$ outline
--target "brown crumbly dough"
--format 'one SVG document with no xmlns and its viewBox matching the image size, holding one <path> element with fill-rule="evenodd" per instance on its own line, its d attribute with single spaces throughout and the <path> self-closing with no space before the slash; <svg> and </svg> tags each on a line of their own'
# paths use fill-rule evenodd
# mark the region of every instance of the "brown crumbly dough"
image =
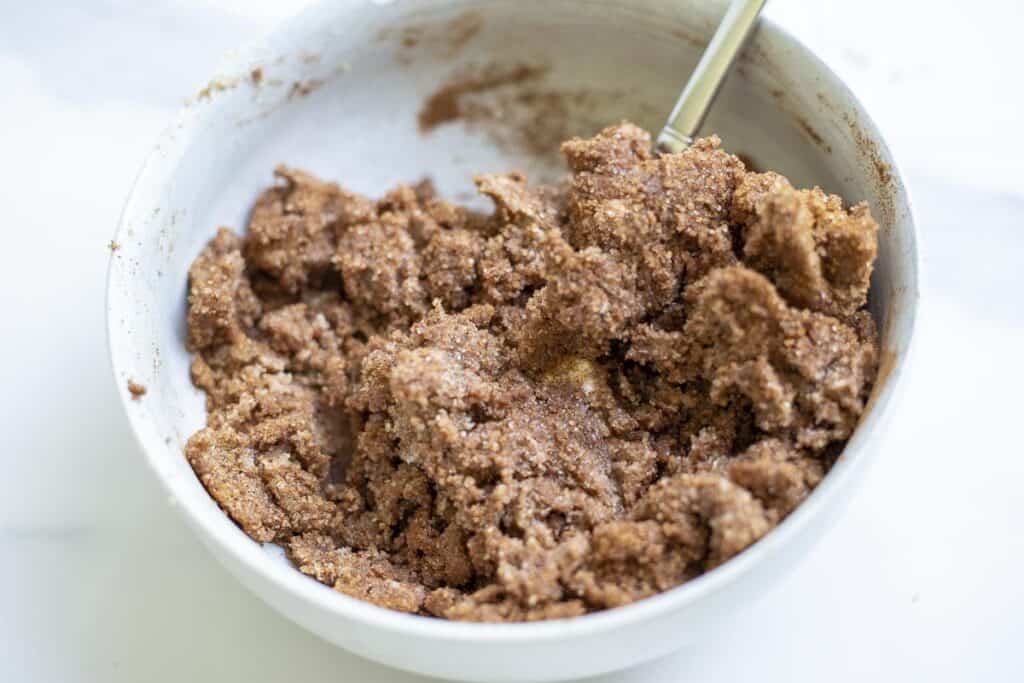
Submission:
<svg viewBox="0 0 1024 683">
<path fill-rule="evenodd" d="M 428 184 L 398 188 L 376 202 L 287 167 L 276 170 L 281 182 L 259 196 L 244 238 L 223 228 L 191 266 L 187 344 L 194 354 L 193 381 L 207 393 L 208 425 L 189 440 L 186 455 L 208 491 L 254 541 L 281 543 L 301 571 L 351 596 L 397 610 L 460 620 L 523 621 L 574 616 L 643 599 L 716 567 L 761 538 L 820 483 L 860 417 L 877 371 L 878 351 L 874 322 L 864 309 L 878 228 L 864 204 L 847 209 L 821 190 L 797 190 L 775 173 L 752 173 L 710 137 L 679 154 L 653 157 L 648 134 L 626 122 L 562 146 L 573 176 L 558 187 L 531 188 L 520 174 L 479 176 L 476 185 L 496 204 L 492 215 L 476 214 L 437 198 Z"/>
</svg>

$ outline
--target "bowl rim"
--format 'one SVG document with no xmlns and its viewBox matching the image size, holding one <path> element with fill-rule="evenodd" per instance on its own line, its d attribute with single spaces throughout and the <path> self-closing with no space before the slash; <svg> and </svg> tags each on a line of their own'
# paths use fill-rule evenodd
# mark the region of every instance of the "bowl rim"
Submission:
<svg viewBox="0 0 1024 683">
<path fill-rule="evenodd" d="M 846 83 L 801 41 L 764 15 L 758 29 L 761 39 L 789 47 L 818 72 L 833 80 L 831 84 L 857 108 L 859 118 L 890 166 L 892 195 L 902 195 L 907 214 L 899 220 L 912 262 L 906 306 L 901 308 L 907 340 L 880 389 L 875 387 L 866 412 L 839 459 L 811 495 L 767 535 L 724 564 L 678 586 L 631 604 L 574 617 L 536 622 L 496 623 L 462 622 L 408 614 L 381 607 L 347 596 L 306 576 L 293 567 L 269 559 L 260 545 L 248 537 L 232 522 L 226 526 L 209 522 L 208 511 L 178 493 L 179 484 L 160 466 L 156 452 L 164 444 L 145 412 L 133 410 L 127 391 L 117 391 L 132 433 L 149 467 L 168 494 L 179 503 L 175 506 L 205 542 L 213 543 L 239 565 L 314 610 L 400 635 L 430 640 L 465 643 L 526 643 L 585 636 L 617 629 L 681 609 L 749 576 L 757 565 L 787 548 L 832 499 L 842 494 L 879 448 L 871 448 L 868 432 L 876 433 L 904 379 L 914 341 L 920 295 L 921 265 L 919 238 L 910 195 L 901 171 L 876 123 L 872 120 Z M 143 186 L 167 182 L 156 160 L 165 143 L 181 145 L 190 133 L 188 125 L 198 114 L 188 104 L 179 111 L 151 149 L 134 180 L 119 218 L 113 241 L 127 243 L 128 220 Z M 118 324 L 122 311 L 114 289 L 129 283 L 130 277 L 115 267 L 116 255 L 112 253 L 108 264 L 106 294 L 106 340 L 111 368 L 116 384 L 127 375 L 113 341 L 125 333 Z M 322 2 L 309 6 L 239 51 L 240 58 L 257 53 L 269 40 L 301 22 L 320 8 Z M 216 514 L 228 517 L 218 506 Z"/>
</svg>

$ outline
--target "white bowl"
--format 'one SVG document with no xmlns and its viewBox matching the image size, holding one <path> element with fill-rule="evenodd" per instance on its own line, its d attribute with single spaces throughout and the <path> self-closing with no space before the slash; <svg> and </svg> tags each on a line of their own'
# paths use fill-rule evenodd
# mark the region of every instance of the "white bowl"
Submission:
<svg viewBox="0 0 1024 683">
<path fill-rule="evenodd" d="M 868 412 L 834 468 L 811 497 L 773 532 L 733 560 L 692 582 L 633 605 L 568 620 L 529 624 L 483 625 L 451 622 L 388 611 L 335 592 L 292 569 L 279 550 L 262 547 L 245 536 L 207 495 L 181 453 L 186 439 L 205 422 L 203 395 L 190 384 L 185 338 L 186 268 L 219 224 L 243 228 L 249 206 L 278 161 L 305 168 L 370 195 L 429 173 L 443 193 L 458 199 L 471 189 L 471 172 L 519 168 L 542 180 L 553 173 L 549 163 L 495 142 L 523 121 L 490 122 L 481 130 L 452 123 L 424 136 L 417 131 L 416 114 L 424 98 L 454 72 L 479 64 L 545 64 L 544 89 L 589 95 L 566 99 L 575 109 L 564 122 L 571 131 L 628 116 L 656 131 L 709 36 L 722 9 L 701 1 L 663 0 L 569 0 L 553 3 L 421 0 L 414 2 L 327 1 L 305 12 L 232 61 L 170 127 L 143 168 L 124 209 L 109 272 L 108 327 L 112 364 L 127 414 L 147 460 L 193 528 L 222 563 L 255 594 L 305 628 L 348 650 L 401 669 L 462 680 L 557 680 L 621 669 L 727 632 L 729 618 L 766 591 L 823 534 L 849 498 L 867 462 L 883 450 L 883 427 L 906 364 L 918 300 L 918 261 L 914 223 L 902 179 L 880 135 L 855 98 L 820 61 L 779 28 L 765 20 L 721 94 L 706 130 L 720 133 L 727 147 L 789 176 L 797 185 L 820 185 L 852 202 L 867 199 L 880 223 L 880 250 L 870 304 L 881 325 L 885 363 Z M 144 384 L 149 392 L 138 402 L 129 398 L 128 378 Z"/>
</svg>

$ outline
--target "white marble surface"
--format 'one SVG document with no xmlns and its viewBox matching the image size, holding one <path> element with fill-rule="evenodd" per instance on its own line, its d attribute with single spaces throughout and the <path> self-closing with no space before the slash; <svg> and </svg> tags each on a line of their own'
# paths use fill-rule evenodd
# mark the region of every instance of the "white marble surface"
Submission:
<svg viewBox="0 0 1024 683">
<path fill-rule="evenodd" d="M 4 2 L 0 30 L 0 180 L 4 245 L 0 284 L 4 443 L 0 463 L 0 681 L 417 681 L 336 650 L 290 624 L 234 583 L 189 533 L 143 465 L 116 400 L 105 353 L 103 299 L 106 247 L 127 189 L 148 148 L 185 95 L 204 80 L 226 48 L 251 40 L 300 5 L 270 1 L 216 0 Z M 707 647 L 601 681 L 868 680 L 1023 680 L 1024 663 L 1017 648 L 1024 633 L 1024 516 L 1021 498 L 1024 458 L 1019 426 L 1024 344 L 1024 99 L 1019 90 L 1021 5 L 1014 0 L 969 3 L 775 0 L 767 11 L 807 42 L 849 81 L 886 132 L 911 181 L 927 261 L 917 363 L 886 449 L 842 521 L 788 579 Z"/>
</svg>

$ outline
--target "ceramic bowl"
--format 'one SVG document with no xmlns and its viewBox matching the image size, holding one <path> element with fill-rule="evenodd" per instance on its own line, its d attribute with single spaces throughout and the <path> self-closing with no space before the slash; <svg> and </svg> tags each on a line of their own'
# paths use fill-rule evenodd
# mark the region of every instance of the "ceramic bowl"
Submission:
<svg viewBox="0 0 1024 683">
<path fill-rule="evenodd" d="M 720 568 L 675 589 L 629 606 L 573 619 L 529 624 L 483 625 L 451 622 L 390 611 L 344 596 L 297 572 L 275 546 L 262 547 L 245 536 L 208 496 L 181 453 L 188 437 L 204 423 L 204 396 L 191 385 L 184 341 L 187 267 L 220 224 L 243 229 L 250 205 L 278 162 L 307 169 L 371 196 L 429 174 L 443 194 L 460 202 L 471 196 L 473 172 L 521 169 L 538 182 L 565 172 L 553 149 L 559 136 L 590 133 L 625 117 L 656 131 L 721 16 L 722 5 L 695 0 L 564 0 L 553 2 L 430 0 L 384 2 L 326 1 L 297 16 L 258 44 L 235 55 L 193 99 L 164 134 L 143 168 L 124 209 L 109 270 L 108 329 L 113 371 L 142 453 L 195 532 L 238 580 L 288 618 L 340 647 L 401 669 L 464 681 L 560 680 L 625 668 L 711 637 L 727 637 L 730 619 L 763 594 L 820 538 L 848 501 L 867 463 L 885 451 L 884 431 L 906 364 L 918 301 L 918 261 L 914 221 L 899 171 L 878 131 L 855 97 L 813 54 L 771 22 L 763 21 L 718 99 L 704 131 L 719 133 L 729 150 L 744 154 L 754 165 L 781 171 L 800 186 L 819 185 L 853 202 L 867 199 L 880 223 L 880 253 L 871 292 L 871 308 L 880 324 L 885 361 L 870 406 L 836 466 L 808 500 L 765 538 Z M 447 83 L 469 91 L 484 73 L 511 81 L 502 87 L 467 95 L 466 116 L 423 133 L 417 121 L 424 104 Z M 128 379 L 148 387 L 142 400 L 130 400 Z"/>
</svg>

